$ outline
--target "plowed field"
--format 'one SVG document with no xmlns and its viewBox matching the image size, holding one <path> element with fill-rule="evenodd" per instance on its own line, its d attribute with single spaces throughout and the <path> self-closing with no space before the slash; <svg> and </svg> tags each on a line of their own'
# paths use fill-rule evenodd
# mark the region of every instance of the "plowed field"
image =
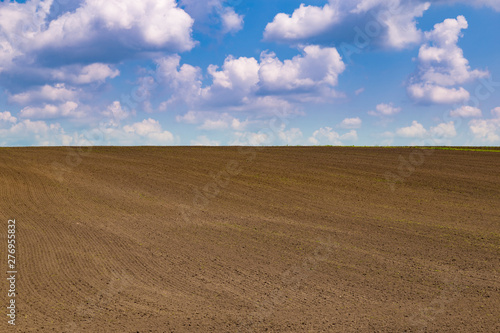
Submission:
<svg viewBox="0 0 500 333">
<path fill-rule="evenodd" d="M 0 148 L 0 240 L 1 269 L 7 271 L 7 220 L 16 219 L 17 286 L 15 328 L 7 323 L 7 280 L 1 284 L 2 332 L 405 332 L 500 332 L 500 153 L 484 151 L 416 150 L 406 148 L 286 147 L 276 148 L 198 147 L 98 147 L 81 149 L 55 148 Z"/>
</svg>

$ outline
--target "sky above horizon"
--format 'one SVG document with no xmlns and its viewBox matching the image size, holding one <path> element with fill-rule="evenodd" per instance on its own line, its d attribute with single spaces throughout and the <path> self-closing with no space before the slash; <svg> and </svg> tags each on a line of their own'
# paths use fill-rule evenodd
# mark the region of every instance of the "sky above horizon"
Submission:
<svg viewBox="0 0 500 333">
<path fill-rule="evenodd" d="M 447 145 L 499 146 L 500 140 L 500 0 L 332 0 L 328 1 L 258 0 L 178 0 L 86 0 L 0 1 L 0 146 L 91 145 Z"/>
</svg>

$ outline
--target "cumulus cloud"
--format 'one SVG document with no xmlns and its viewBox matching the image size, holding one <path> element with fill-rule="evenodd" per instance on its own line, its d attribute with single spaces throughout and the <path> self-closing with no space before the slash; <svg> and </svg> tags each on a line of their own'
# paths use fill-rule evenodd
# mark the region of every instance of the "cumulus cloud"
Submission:
<svg viewBox="0 0 500 333">
<path fill-rule="evenodd" d="M 442 138 L 454 138 L 457 134 L 455 127 L 454 122 L 452 121 L 445 123 L 441 123 L 437 125 L 432 127 L 428 130 L 421 124 L 417 121 L 412 121 L 411 126 L 403 127 L 396 130 L 396 135 L 407 138 L 411 138 L 420 139 L 429 138 L 435 140 Z"/>
<path fill-rule="evenodd" d="M 322 7 L 301 5 L 290 15 L 283 13 L 278 13 L 266 27 L 264 34 L 264 40 L 294 43 L 303 42 L 309 39 L 319 37 L 324 40 L 338 42 L 342 41 L 351 43 L 358 38 L 369 39 L 376 44 L 399 49 L 420 42 L 422 33 L 416 26 L 416 18 L 421 17 L 431 4 L 426 2 L 403 0 L 365 0 L 345 1 L 331 0 Z M 375 32 L 366 32 L 358 27 L 368 27 Z"/>
<path fill-rule="evenodd" d="M 493 109 L 492 108 L 491 112 L 494 117 L 500 118 L 500 107 L 497 107 Z"/>
<path fill-rule="evenodd" d="M 124 130 L 129 133 L 136 133 L 143 136 L 147 135 L 151 133 L 156 133 L 161 131 L 161 126 L 158 121 L 150 118 L 146 119 L 141 122 L 135 123 L 131 125 L 128 125 L 124 126 Z"/>
<path fill-rule="evenodd" d="M 300 143 L 303 136 L 302 131 L 298 128 L 292 128 L 287 130 L 285 125 L 283 124 L 279 129 L 277 134 L 280 141 L 288 145 L 292 145 Z"/>
<path fill-rule="evenodd" d="M 149 145 L 164 145 L 171 144 L 175 142 L 175 137 L 171 132 L 162 130 L 160 123 L 156 120 L 150 118 L 130 125 L 125 125 L 123 128 L 124 132 L 128 134 L 134 134 L 140 137 L 138 141 L 144 144 Z"/>
<path fill-rule="evenodd" d="M 497 11 L 500 11 L 500 2 L 497 0 L 438 0 L 435 2 L 446 3 L 463 3 L 469 5 L 471 5 L 477 7 L 488 7 L 492 8 Z"/>
<path fill-rule="evenodd" d="M 196 43 L 192 40 L 191 33 L 193 19 L 172 0 L 121 1 L 115 0 L 107 1 L 95 0 L 54 2 L 53 0 L 29 0 L 24 3 L 16 2 L 0 2 L 0 74 L 0 85 L 5 86 L 9 94 L 15 95 L 11 101 L 19 104 L 34 103 L 29 96 L 23 96 L 24 91 L 56 89 L 63 84 L 66 90 L 72 90 L 72 86 L 85 86 L 75 92 L 79 94 L 90 90 L 95 91 L 96 85 L 118 76 L 120 72 L 115 66 L 125 60 L 148 56 L 152 54 L 185 51 L 192 49 Z M 65 97 L 65 101 L 77 100 L 73 97 Z M 50 98 L 46 101 L 56 102 Z"/>
<path fill-rule="evenodd" d="M 45 85 L 41 87 L 21 93 L 13 95 L 9 97 L 9 101 L 12 102 L 24 105 L 31 103 L 43 101 L 64 101 L 76 99 L 78 92 L 74 89 L 70 88 L 66 88 L 65 84 L 61 83 L 53 86 L 49 85 Z"/>
<path fill-rule="evenodd" d="M 280 13 L 275 16 L 272 22 L 267 24 L 264 34 L 264 39 L 269 40 L 296 41 L 310 38 L 324 32 L 336 23 L 340 21 L 340 12 L 333 6 L 327 4 L 322 7 L 312 6 L 308 6 L 301 4 L 299 8 L 294 11 L 291 16 L 284 13 Z"/>
<path fill-rule="evenodd" d="M 470 97 L 470 93 L 462 87 L 457 86 L 475 79 L 487 76 L 489 72 L 478 70 L 472 70 L 467 59 L 463 55 L 462 49 L 456 46 L 462 30 L 467 28 L 468 24 L 466 20 L 463 16 L 459 16 L 455 19 L 447 19 L 442 22 L 435 25 L 433 30 L 425 33 L 426 43 L 420 47 L 418 57 L 418 66 L 417 73 L 410 79 L 410 83 L 407 89 L 409 96 L 416 101 L 421 103 L 444 104 L 462 103 L 467 101 Z"/>
<path fill-rule="evenodd" d="M 113 47 L 120 46 L 129 49 L 134 46 L 139 47 L 143 50 L 167 50 L 186 51 L 195 46 L 191 38 L 191 28 L 193 20 L 186 12 L 179 8 L 174 0 L 147 0 L 138 2 L 130 0 L 114 0 L 103 2 L 99 0 L 86 0 L 80 7 L 73 12 L 68 12 L 51 21 L 47 28 L 41 31 L 34 40 L 34 48 L 39 49 L 63 49 L 67 51 L 72 47 L 76 46 L 80 51 L 85 46 L 91 47 L 95 45 Z"/>
<path fill-rule="evenodd" d="M 72 101 L 69 101 L 58 105 L 46 104 L 42 107 L 27 106 L 20 111 L 20 117 L 24 118 L 39 119 L 54 119 L 64 117 L 81 118 L 87 114 L 83 111 L 78 109 L 78 104 Z"/>
<path fill-rule="evenodd" d="M 451 122 L 438 124 L 437 126 L 431 128 L 429 132 L 431 136 L 441 138 L 452 138 L 456 136 L 457 134 L 454 123 L 453 121 L 449 121 Z"/>
<path fill-rule="evenodd" d="M 221 144 L 218 141 L 209 139 L 207 136 L 198 136 L 195 140 L 191 140 L 191 145 L 196 146 L 218 146 Z"/>
<path fill-rule="evenodd" d="M 476 139 L 482 142 L 494 143 L 495 142 L 500 142 L 500 118 L 493 119 L 487 119 L 489 120 L 481 119 L 474 119 L 469 122 L 469 127 L 475 139 Z"/>
<path fill-rule="evenodd" d="M 343 120 L 340 124 L 340 127 L 350 129 L 355 129 L 361 127 L 362 121 L 359 117 L 354 117 L 356 118 L 347 118 Z"/>
<path fill-rule="evenodd" d="M 187 64 L 180 65 L 180 55 L 171 55 L 173 56 L 164 57 L 156 60 L 157 69 L 155 74 L 158 82 L 159 83 L 169 88 L 172 93 L 171 99 L 163 102 L 160 108 L 162 111 L 167 110 L 170 105 L 175 105 L 176 103 L 185 102 L 189 105 L 195 104 L 203 95 L 202 86 L 202 78 L 201 69 Z"/>
<path fill-rule="evenodd" d="M 468 106 L 463 106 L 451 111 L 450 114 L 451 117 L 481 117 L 482 113 L 480 109 L 476 107 Z"/>
<path fill-rule="evenodd" d="M 102 112 L 103 116 L 104 116 L 110 119 L 109 125 L 113 126 L 118 126 L 121 121 L 129 117 L 131 113 L 122 107 L 121 103 L 119 101 L 115 101 L 110 105 Z"/>
<path fill-rule="evenodd" d="M 232 135 L 234 135 L 234 140 L 230 141 L 229 145 L 238 146 L 251 146 L 270 145 L 272 138 L 269 134 L 258 132 L 236 132 Z"/>
<path fill-rule="evenodd" d="M 242 99 L 256 90 L 256 86 L 259 81 L 259 77 L 258 73 L 259 69 L 259 62 L 254 58 L 241 57 L 235 58 L 232 56 L 228 56 L 225 60 L 221 70 L 218 70 L 218 66 L 212 65 L 208 66 L 208 73 L 212 78 L 213 82 L 212 86 L 206 88 L 206 98 L 215 102 L 220 101 L 222 96 L 228 103 L 235 102 L 240 103 Z"/>
<path fill-rule="evenodd" d="M 418 123 L 417 121 L 413 121 L 411 126 L 400 128 L 396 131 L 396 134 L 403 137 L 412 138 L 423 138 L 427 133 L 426 129 L 424 128 L 422 124 Z"/>
<path fill-rule="evenodd" d="M 216 120 L 206 119 L 203 124 L 198 127 L 199 129 L 208 130 L 218 130 L 227 129 L 229 125 L 228 124 L 228 123 L 221 119 Z"/>
<path fill-rule="evenodd" d="M 10 127 L 0 127 L 0 146 L 48 146 L 61 145 L 69 139 L 62 128 L 59 124 L 48 124 L 43 121 L 34 121 L 29 119 L 25 119 L 19 122 L 11 117 L 6 116 L 4 111 L 4 116 L 9 118 Z M 0 119 L 0 126 L 2 121 L 1 117 Z M 0 112 L 0 117 L 3 115 Z"/>
<path fill-rule="evenodd" d="M 500 141 L 500 107 L 496 107 L 491 110 L 491 113 L 493 117 L 492 119 L 474 119 L 469 122 L 469 128 L 474 138 L 480 142 L 495 143 Z"/>
<path fill-rule="evenodd" d="M 243 25 L 244 21 L 243 16 L 236 13 L 233 8 L 230 7 L 225 9 L 221 15 L 222 24 L 223 32 L 226 33 L 233 33 L 233 34 L 243 29 Z"/>
<path fill-rule="evenodd" d="M 428 10 L 432 3 L 447 3 L 460 2 L 477 6 L 488 6 L 500 11 L 500 3 L 496 0 L 435 0 L 431 1 L 421 0 L 352 0 L 348 1 L 330 0 L 323 6 L 310 6 L 302 4 L 291 13 L 278 13 L 266 27 L 264 33 L 264 39 L 268 41 L 274 41 L 294 44 L 306 42 L 313 40 L 320 40 L 327 44 L 335 43 L 339 45 L 343 42 L 357 45 L 362 44 L 360 48 L 365 48 L 364 43 L 392 48 L 401 49 L 419 43 L 422 39 L 422 31 L 417 28 L 417 19 L 423 16 L 424 12 Z"/>
<path fill-rule="evenodd" d="M 338 52 L 335 48 L 325 48 L 315 45 L 311 45 L 303 48 L 303 55 L 296 56 L 290 60 L 286 60 L 282 62 L 272 53 L 262 53 L 261 58 L 259 73 L 260 89 L 267 92 L 298 91 L 307 91 L 321 86 L 328 87 L 336 86 L 338 81 L 338 75 L 345 71 L 345 66 Z"/>
<path fill-rule="evenodd" d="M 13 116 L 12 115 L 10 112 L 6 111 L 2 112 L 0 112 L 0 121 L 7 123 L 15 123 L 17 122 L 17 118 Z"/>
<path fill-rule="evenodd" d="M 365 90 L 365 88 L 363 87 L 358 89 L 354 92 L 356 96 L 358 96 L 364 92 Z"/>
<path fill-rule="evenodd" d="M 229 100 L 240 102 L 252 96 L 266 96 L 273 95 L 296 100 L 305 100 L 313 98 L 331 99 L 339 96 L 333 89 L 338 83 L 338 75 L 344 71 L 345 66 L 339 54 L 335 48 L 324 48 L 313 44 L 302 48 L 302 54 L 286 60 L 282 61 L 273 53 L 263 52 L 258 62 L 255 58 L 247 58 L 243 57 L 237 58 L 227 57 L 220 71 L 216 66 L 210 66 L 208 70 L 213 79 L 213 85 L 206 90 L 208 98 L 220 100 L 220 96 L 224 96 Z"/>
<path fill-rule="evenodd" d="M 383 103 L 376 105 L 376 110 L 374 111 L 368 111 L 368 114 L 374 116 L 390 116 L 399 113 L 402 109 L 399 107 L 394 107 L 392 103 L 387 104 Z"/>
<path fill-rule="evenodd" d="M 38 118 L 52 118 L 83 115 L 86 99 L 95 99 L 95 94 L 100 92 L 97 87 L 108 80 L 117 77 L 121 72 L 115 67 L 125 60 L 156 56 L 161 53 L 179 52 L 191 50 L 196 44 L 191 35 L 193 20 L 184 10 L 178 7 L 175 0 L 147 0 L 143 1 L 119 0 L 104 1 L 96 0 L 54 2 L 53 0 L 29 0 L 24 2 L 0 2 L 0 85 L 5 86 L 9 102 L 27 106 L 20 111 L 21 117 Z"/>
<path fill-rule="evenodd" d="M 207 130 L 216 130 L 231 129 L 239 131 L 245 130 L 250 123 L 248 119 L 244 121 L 234 117 L 228 113 L 223 113 L 203 111 L 190 111 L 185 114 L 176 116 L 176 121 L 191 124 L 199 124 L 198 129 Z"/>
<path fill-rule="evenodd" d="M 235 33 L 243 28 L 244 20 L 244 16 L 236 13 L 234 8 L 228 5 L 229 1 L 219 0 L 207 0 L 203 1 L 195 0 L 180 0 L 180 4 L 191 17 L 195 19 L 195 23 L 194 28 L 202 32 L 209 33 L 216 27 L 222 34 L 231 33 Z"/>
<path fill-rule="evenodd" d="M 62 81 L 67 81 L 74 84 L 86 84 L 94 82 L 103 82 L 109 78 L 113 78 L 117 77 L 120 73 L 118 69 L 113 69 L 110 65 L 101 63 L 94 63 L 89 65 L 84 66 L 78 65 L 69 66 L 65 66 L 57 70 L 53 70 L 50 74 L 52 79 Z"/>
<path fill-rule="evenodd" d="M 323 127 L 313 132 L 313 134 L 308 140 L 309 143 L 315 145 L 343 145 L 342 140 L 353 141 L 357 140 L 357 132 L 354 130 L 352 130 L 347 133 L 341 135 L 333 130 L 331 127 Z"/>
<path fill-rule="evenodd" d="M 55 18 L 50 16 L 52 1 L 28 0 L 25 4 L 9 2 L 0 6 L 1 29 L 4 37 L 0 42 L 6 46 L 0 57 L 5 67 L 15 62 L 27 62 L 34 59 L 41 64 L 65 61 L 69 63 L 100 62 L 117 62 L 138 52 L 159 50 L 180 51 L 190 50 L 195 44 L 191 37 L 192 18 L 183 10 L 178 8 L 175 0 L 147 0 L 143 1 L 121 0 L 102 1 L 98 0 L 88 0 L 81 2 L 75 10 L 65 12 Z"/>
<path fill-rule="evenodd" d="M 330 101 L 343 95 L 333 90 L 338 82 L 338 76 L 345 70 L 345 65 L 335 48 L 324 47 L 310 45 L 301 48 L 302 54 L 296 56 L 291 59 L 280 60 L 274 53 L 262 52 L 259 60 L 252 57 L 242 57 L 236 58 L 230 55 L 226 57 L 222 66 L 209 65 L 207 71 L 213 83 L 205 86 L 202 82 L 201 69 L 187 64 L 180 65 L 180 57 L 176 55 L 167 57 L 157 60 L 158 68 L 156 73 L 159 82 L 170 92 L 171 97 L 162 103 L 160 108 L 165 111 L 170 105 L 181 102 L 193 109 L 222 109 L 234 111 L 253 110 L 277 110 L 281 113 L 285 112 L 292 113 L 296 112 L 292 102 L 319 102 Z"/>
<path fill-rule="evenodd" d="M 415 101 L 428 104 L 428 103 L 443 104 L 451 104 L 462 103 L 468 101 L 470 97 L 470 93 L 462 87 L 458 88 L 449 88 L 445 87 L 437 86 L 431 83 L 417 83 L 409 86 L 407 89 L 409 96 Z"/>
<path fill-rule="evenodd" d="M 56 138 L 60 141 L 54 141 L 56 145 L 75 145 L 79 146 L 86 145 L 96 146 L 117 145 L 171 145 L 179 143 L 179 137 L 175 136 L 170 132 L 162 129 L 160 123 L 156 120 L 149 118 L 142 121 L 123 126 L 119 126 L 115 124 L 102 122 L 99 126 L 93 127 L 92 129 L 70 133 L 65 133 L 59 125 L 55 126 L 63 133 Z"/>
</svg>

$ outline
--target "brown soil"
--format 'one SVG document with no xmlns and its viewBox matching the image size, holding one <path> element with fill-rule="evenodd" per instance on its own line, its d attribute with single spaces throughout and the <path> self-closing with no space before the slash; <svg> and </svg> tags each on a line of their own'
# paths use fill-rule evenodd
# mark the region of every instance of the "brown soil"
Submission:
<svg viewBox="0 0 500 333">
<path fill-rule="evenodd" d="M 284 147 L 280 148 L 96 147 L 89 149 L 47 148 L 0 148 L 0 206 L 2 267 L 7 271 L 7 219 L 17 219 L 17 332 L 422 332 L 500 332 L 500 153 L 392 148 Z M 5 281 L 0 290 L 4 312 L 8 301 Z M 13 331 L 4 313 L 0 331 Z"/>
</svg>

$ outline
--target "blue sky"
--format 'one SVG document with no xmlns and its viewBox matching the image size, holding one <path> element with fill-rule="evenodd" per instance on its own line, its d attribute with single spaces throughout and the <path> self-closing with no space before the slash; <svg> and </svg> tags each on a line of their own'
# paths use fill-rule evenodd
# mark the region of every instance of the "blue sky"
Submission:
<svg viewBox="0 0 500 333">
<path fill-rule="evenodd" d="M 500 145 L 500 38 L 500 0 L 443 0 L 437 1 L 403 0 L 296 1 L 288 0 L 249 1 L 239 0 L 155 0 L 133 1 L 68 0 L 0 2 L 0 146 L 85 145 Z"/>
</svg>

